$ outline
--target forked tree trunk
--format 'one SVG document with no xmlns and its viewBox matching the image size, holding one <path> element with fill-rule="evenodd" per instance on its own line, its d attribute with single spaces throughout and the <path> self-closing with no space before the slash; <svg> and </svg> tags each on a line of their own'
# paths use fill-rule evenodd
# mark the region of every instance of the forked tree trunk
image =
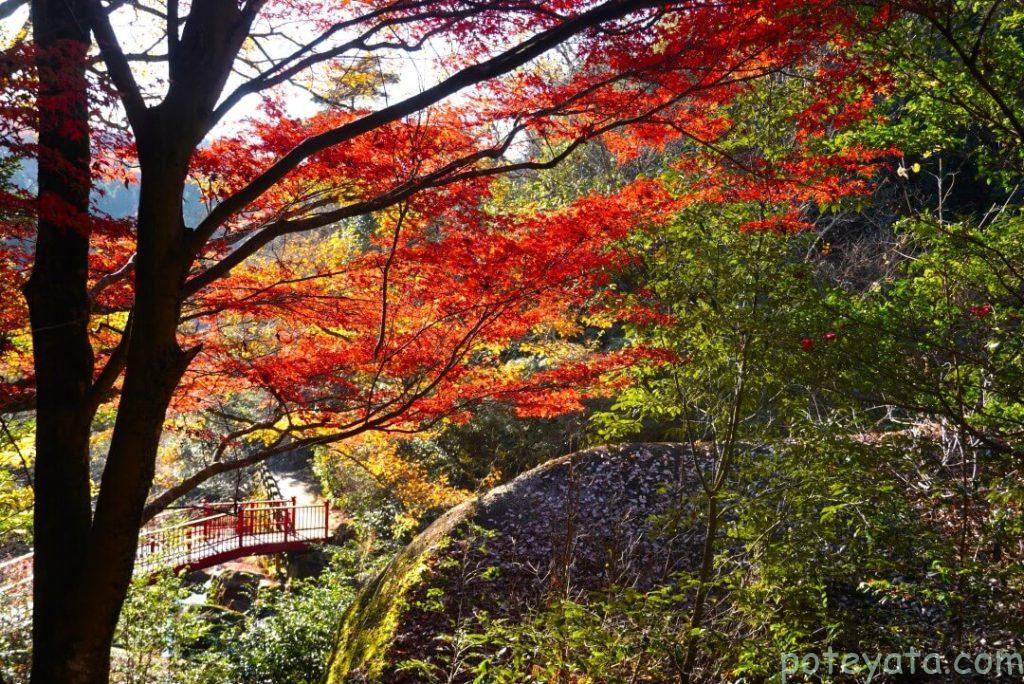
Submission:
<svg viewBox="0 0 1024 684">
<path fill-rule="evenodd" d="M 40 50 L 40 142 L 39 165 L 40 220 L 33 272 L 25 290 L 30 310 L 38 388 L 32 684 L 104 684 L 109 680 L 110 654 L 115 629 L 131 580 L 144 505 L 152 483 L 161 432 L 170 400 L 193 354 L 179 349 L 176 338 L 184 281 L 191 258 L 182 216 L 182 197 L 190 154 L 201 137 L 192 90 L 144 113 L 136 132 L 141 168 L 135 271 L 135 298 L 126 337 L 124 373 L 114 428 L 94 514 L 90 508 L 89 434 L 98 399 L 91 394 L 95 361 L 89 339 L 88 255 L 89 155 L 86 67 L 89 9 L 83 0 L 32 0 L 35 38 Z M 82 218 L 77 230 L 66 225 L 67 207 Z M 59 198 L 60 211 L 48 211 L 48 197 Z M 237 9 L 232 3 L 218 3 L 219 9 L 230 8 L 233 22 Z M 49 51 L 60 47 L 60 60 Z"/>
<path fill-rule="evenodd" d="M 88 39 L 81 0 L 33 0 L 33 19 L 40 55 L 40 136 L 39 173 L 40 213 L 35 261 L 25 292 L 30 310 L 37 380 L 35 547 L 32 683 L 37 684 L 103 684 L 109 680 L 110 650 L 116 625 L 131 579 L 143 507 L 152 482 L 162 426 L 170 399 L 191 357 L 176 344 L 182 282 L 189 262 L 181 214 L 181 201 L 188 158 L 188 142 L 169 148 L 140 150 L 146 170 L 141 178 L 135 284 L 136 295 L 131 319 L 123 385 L 95 515 L 90 508 L 89 433 L 97 402 L 90 392 L 95 361 L 89 339 L 88 255 L 89 153 L 85 68 Z M 69 222 L 67 208 L 81 219 Z"/>
<path fill-rule="evenodd" d="M 153 479 L 158 446 L 169 402 L 192 355 L 181 350 L 176 340 L 180 295 L 186 264 L 180 202 L 184 180 L 183 166 L 168 159 L 164 167 L 142 178 L 139 217 L 139 238 L 136 262 L 136 295 L 123 386 L 90 536 L 82 580 L 84 590 L 80 596 L 71 657 L 78 675 L 74 682 L 94 684 L 106 682 L 113 635 L 130 584 L 144 505 Z"/>
<path fill-rule="evenodd" d="M 90 522 L 89 439 L 91 416 L 89 393 L 93 370 L 93 354 L 88 336 L 89 302 L 87 290 L 88 251 L 89 151 L 87 108 L 86 58 L 88 31 L 76 17 L 85 16 L 81 0 L 32 0 L 32 18 L 37 46 L 39 138 L 38 173 L 39 211 L 36 248 L 32 272 L 24 290 L 30 314 L 37 390 L 34 530 L 35 548 L 32 682 L 73 682 L 66 657 L 73 639 L 71 626 L 74 598 L 78 592 L 75 560 L 85 556 Z"/>
</svg>

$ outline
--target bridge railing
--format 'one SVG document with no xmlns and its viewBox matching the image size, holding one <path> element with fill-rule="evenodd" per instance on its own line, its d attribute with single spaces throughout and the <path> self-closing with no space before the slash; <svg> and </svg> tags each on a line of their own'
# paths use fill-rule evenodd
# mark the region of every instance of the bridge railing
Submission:
<svg viewBox="0 0 1024 684">
<path fill-rule="evenodd" d="M 16 628 L 21 628 L 29 623 L 31 616 L 32 574 L 33 553 L 29 553 L 0 563 L 0 628 L 6 631 Z"/>
<path fill-rule="evenodd" d="M 136 572 L 146 572 L 168 567 L 173 568 L 188 565 L 216 552 L 218 546 L 235 538 L 234 517 L 227 514 L 217 514 L 147 531 L 140 536 L 136 559 Z"/>
<path fill-rule="evenodd" d="M 0 590 L 8 586 L 30 580 L 32 576 L 32 563 L 33 555 L 31 552 L 0 563 Z"/>
<path fill-rule="evenodd" d="M 140 538 L 136 566 L 137 571 L 150 571 L 165 567 L 180 568 L 199 564 L 208 559 L 251 548 L 258 553 L 261 547 L 291 543 L 299 544 L 325 540 L 329 535 L 329 504 L 298 505 L 292 500 L 244 501 L 237 504 L 205 504 L 203 510 L 205 516 L 173 525 L 143 532 Z"/>
<path fill-rule="evenodd" d="M 165 568 L 173 569 L 200 568 L 241 556 L 301 549 L 311 542 L 326 541 L 329 536 L 330 503 L 299 505 L 293 499 L 223 503 L 205 503 L 196 509 L 200 517 L 164 527 L 144 529 L 140 535 L 135 568 L 136 574 L 146 574 Z M 10 607 L 23 600 L 27 606 L 31 599 L 33 553 L 0 563 L 0 602 Z"/>
</svg>

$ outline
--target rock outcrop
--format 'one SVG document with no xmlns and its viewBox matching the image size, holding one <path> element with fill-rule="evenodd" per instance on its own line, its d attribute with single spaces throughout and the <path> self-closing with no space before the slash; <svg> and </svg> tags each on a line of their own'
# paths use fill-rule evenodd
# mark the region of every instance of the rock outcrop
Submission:
<svg viewBox="0 0 1024 684">
<path fill-rule="evenodd" d="M 665 582 L 675 571 L 695 569 L 699 553 L 701 531 L 693 527 L 687 506 L 678 505 L 699 488 L 688 448 L 672 444 L 638 444 L 587 450 L 550 461 L 477 498 L 451 510 L 427 528 L 389 564 L 381 574 L 364 587 L 341 621 L 327 679 L 332 684 L 359 682 L 416 682 L 417 676 L 397 668 L 411 659 L 434 661 L 445 657 L 439 635 L 455 633 L 461 622 L 482 611 L 494 617 L 512 618 L 553 595 L 566 596 L 623 582 L 643 588 Z"/>
<path fill-rule="evenodd" d="M 238 612 L 247 612 L 252 605 L 259 587 L 260 575 L 254 573 L 237 570 L 229 570 L 219 575 L 214 581 L 210 594 L 211 603 Z"/>
</svg>

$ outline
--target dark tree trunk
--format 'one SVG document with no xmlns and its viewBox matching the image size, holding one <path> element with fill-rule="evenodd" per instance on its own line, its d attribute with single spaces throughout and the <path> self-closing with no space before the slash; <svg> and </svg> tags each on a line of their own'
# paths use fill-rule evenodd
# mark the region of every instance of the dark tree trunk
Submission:
<svg viewBox="0 0 1024 684">
<path fill-rule="evenodd" d="M 88 35 L 80 19 L 86 15 L 78 0 L 34 0 L 33 19 L 40 50 L 40 139 L 39 172 L 40 215 L 35 263 L 25 291 L 30 310 L 37 379 L 37 439 L 33 645 L 33 684 L 102 684 L 108 681 L 113 635 L 131 579 L 143 507 L 151 486 L 162 427 L 169 402 L 192 355 L 179 349 L 176 338 L 182 287 L 189 259 L 181 213 L 181 201 L 191 139 L 160 123 L 162 111 L 150 123 L 160 127 L 161 150 L 139 144 L 144 171 L 141 179 L 135 283 L 136 295 L 129 328 L 123 386 L 95 513 L 90 508 L 89 433 L 97 402 L 91 391 L 95 358 L 88 338 L 89 300 L 87 290 L 88 261 L 89 147 L 85 70 Z"/>
<path fill-rule="evenodd" d="M 89 232 L 88 219 L 90 156 L 88 133 L 86 63 L 89 34 L 80 19 L 85 13 L 80 0 L 32 0 L 32 18 L 39 55 L 37 61 L 40 86 L 38 98 L 39 128 L 38 182 L 39 210 L 37 241 L 32 273 L 24 289 L 30 315 L 37 390 L 34 532 L 35 548 L 32 682 L 73 682 L 66 656 L 73 638 L 70 626 L 78 585 L 74 559 L 84 557 L 90 522 L 89 464 L 90 392 L 94 360 L 88 336 L 89 301 L 87 291 Z"/>
<path fill-rule="evenodd" d="M 135 298 L 126 335 L 124 375 L 113 433 L 94 513 L 90 509 L 89 433 L 97 402 L 91 391 L 94 361 L 88 336 L 89 300 L 87 292 L 89 168 L 87 89 L 85 74 L 89 13 L 84 0 L 32 0 L 37 45 L 61 47 L 62 59 L 40 58 L 40 207 L 39 241 L 33 272 L 26 289 L 34 335 L 38 390 L 35 606 L 33 684 L 104 684 L 109 680 L 110 652 L 116 626 L 131 580 L 144 506 L 152 483 L 161 433 L 170 400 L 193 354 L 179 348 L 176 337 L 185 277 L 192 258 L 182 217 L 182 197 L 190 154 L 202 135 L 193 88 L 155 108 L 139 111 L 133 124 L 142 168 L 135 263 Z M 78 228 L 60 225 L 46 214 L 47 197 L 57 197 L 61 206 L 84 218 Z M 235 13 L 238 9 L 231 3 L 217 4 Z M 228 72 L 231 60 L 225 60 L 223 79 Z M 68 215 L 66 211 L 53 211 L 53 217 Z M 206 46 L 224 46 L 208 39 Z"/>
<path fill-rule="evenodd" d="M 180 309 L 180 295 L 187 262 L 181 211 L 184 165 L 166 157 L 164 165 L 142 175 L 139 217 L 139 238 L 136 262 L 136 293 L 124 380 L 114 430 L 101 484 L 84 571 L 73 658 L 84 672 L 94 673 L 75 681 L 95 683 L 105 682 L 114 631 L 131 580 L 143 510 L 153 479 L 157 452 L 166 412 L 174 391 L 192 355 L 181 350 L 175 338 Z"/>
</svg>

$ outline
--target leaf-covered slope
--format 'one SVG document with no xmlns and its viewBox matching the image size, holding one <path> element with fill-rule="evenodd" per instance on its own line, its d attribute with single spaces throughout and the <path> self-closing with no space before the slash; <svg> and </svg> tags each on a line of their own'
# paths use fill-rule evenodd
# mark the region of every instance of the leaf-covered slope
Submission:
<svg viewBox="0 0 1024 684">
<path fill-rule="evenodd" d="M 442 667 L 448 648 L 442 637 L 462 629 L 472 631 L 480 615 L 511 618 L 548 597 L 620 583 L 652 586 L 666 579 L 674 571 L 694 568 L 700 536 L 686 525 L 664 534 L 658 516 L 697 487 L 689 453 L 677 444 L 635 444 L 591 449 L 549 461 L 476 499 L 454 508 L 424 531 L 364 588 L 342 619 L 327 679 L 332 684 L 369 681 L 415 682 L 419 676 L 415 671 L 399 669 L 403 662 L 424 661 Z"/>
</svg>

